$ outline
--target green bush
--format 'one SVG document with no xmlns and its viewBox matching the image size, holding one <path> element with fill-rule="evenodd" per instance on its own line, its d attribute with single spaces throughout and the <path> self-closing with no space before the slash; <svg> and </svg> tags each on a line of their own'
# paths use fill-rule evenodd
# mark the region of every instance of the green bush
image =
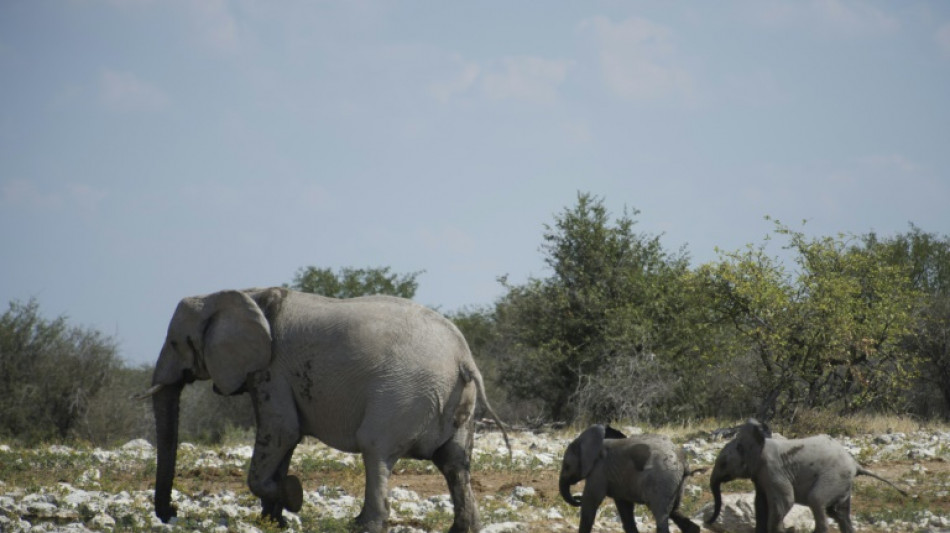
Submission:
<svg viewBox="0 0 950 533">
<path fill-rule="evenodd" d="M 122 365 L 117 353 L 115 341 L 94 330 L 69 326 L 63 316 L 50 321 L 41 316 L 38 303 L 32 300 L 25 304 L 17 302 L 10 303 L 9 308 L 0 318 L 0 437 L 31 443 L 48 440 L 62 440 L 76 436 L 86 422 L 93 400 Z"/>
</svg>

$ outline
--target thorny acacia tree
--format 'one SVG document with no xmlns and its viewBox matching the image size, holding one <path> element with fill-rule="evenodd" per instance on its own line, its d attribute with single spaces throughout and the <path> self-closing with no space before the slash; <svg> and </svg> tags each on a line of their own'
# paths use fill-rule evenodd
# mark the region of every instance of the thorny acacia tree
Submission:
<svg viewBox="0 0 950 533">
<path fill-rule="evenodd" d="M 922 362 L 924 370 L 920 378 L 923 385 L 916 400 L 916 411 L 928 416 L 942 412 L 945 417 L 950 411 L 950 237 L 927 233 L 912 225 L 909 232 L 890 238 L 880 239 L 875 233 L 865 236 L 865 246 L 879 250 L 882 258 L 890 264 L 906 267 L 911 284 L 919 293 L 920 298 L 915 306 L 911 330 L 904 340 L 905 349 L 917 356 Z M 943 400 L 942 407 L 932 401 L 929 391 L 935 389 Z"/>
<path fill-rule="evenodd" d="M 702 267 L 720 318 L 733 324 L 758 362 L 756 373 L 758 386 L 751 393 L 758 398 L 760 417 L 767 419 L 774 415 L 793 416 L 797 408 L 837 407 L 845 413 L 863 407 L 883 408 L 898 400 L 916 376 L 919 360 L 901 343 L 909 330 L 917 292 L 911 287 L 905 266 L 884 261 L 881 248 L 853 246 L 841 236 L 810 239 L 776 221 L 776 234 L 789 240 L 786 249 L 794 255 L 795 272 L 789 274 L 778 260 L 767 255 L 764 246 L 723 254 L 723 261 Z"/>
<path fill-rule="evenodd" d="M 299 269 L 289 287 L 293 289 L 335 298 L 348 298 L 366 295 L 383 294 L 412 299 L 418 287 L 417 277 L 424 272 L 420 271 L 400 275 L 392 272 L 390 267 L 360 268 L 343 267 L 335 274 L 331 269 L 310 266 Z"/>
<path fill-rule="evenodd" d="M 32 442 L 49 439 L 64 439 L 71 436 L 84 422 L 91 400 L 104 386 L 108 385 L 114 371 L 121 367 L 114 341 L 93 330 L 69 326 L 63 316 L 50 321 L 40 315 L 38 302 L 32 300 L 27 303 L 11 302 L 7 311 L 0 316 L 0 436 L 17 438 Z"/>
<path fill-rule="evenodd" d="M 586 194 L 579 194 L 577 204 L 556 217 L 553 226 L 545 226 L 543 252 L 552 276 L 542 279 L 531 279 L 522 286 L 505 285 L 509 292 L 496 305 L 495 319 L 506 347 L 506 356 L 502 362 L 501 382 L 514 397 L 541 401 L 551 419 L 563 420 L 578 413 L 571 401 L 590 379 L 610 363 L 620 358 L 632 360 L 647 354 L 666 354 L 675 350 L 679 340 L 673 327 L 683 304 L 679 301 L 678 280 L 688 272 L 685 255 L 669 255 L 662 248 L 658 238 L 634 232 L 636 211 L 626 212 L 612 223 L 602 200 Z M 616 415 L 616 406 L 609 401 L 596 408 L 598 417 Z"/>
</svg>

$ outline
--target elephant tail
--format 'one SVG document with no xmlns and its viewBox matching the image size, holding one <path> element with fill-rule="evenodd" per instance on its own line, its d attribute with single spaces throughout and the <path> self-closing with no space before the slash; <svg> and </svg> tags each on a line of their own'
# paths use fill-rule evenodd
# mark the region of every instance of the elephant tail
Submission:
<svg viewBox="0 0 950 533">
<path fill-rule="evenodd" d="M 513 458 L 512 448 L 510 444 L 509 437 L 506 430 L 506 426 L 491 406 L 486 393 L 483 378 L 475 365 L 468 366 L 463 363 L 460 369 L 462 376 L 465 381 L 474 381 L 476 388 L 478 399 L 484 406 L 491 418 L 499 428 L 502 433 L 509 455 L 509 463 Z"/>
<path fill-rule="evenodd" d="M 884 482 L 892 487 L 904 496 L 908 496 L 908 493 L 887 479 L 878 475 L 871 471 L 859 465 L 857 465 L 856 475 L 862 475 L 874 478 Z"/>
<path fill-rule="evenodd" d="M 682 497 L 686 482 L 686 481 L 691 474 L 687 466 L 684 463 L 683 468 L 683 474 L 679 479 L 674 492 L 669 500 L 665 511 L 667 515 L 672 518 L 678 511 L 681 504 Z"/>
</svg>

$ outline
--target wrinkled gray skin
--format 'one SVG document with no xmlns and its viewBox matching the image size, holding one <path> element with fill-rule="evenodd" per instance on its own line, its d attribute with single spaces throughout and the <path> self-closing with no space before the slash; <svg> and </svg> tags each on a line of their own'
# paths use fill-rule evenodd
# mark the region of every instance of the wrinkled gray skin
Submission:
<svg viewBox="0 0 950 533">
<path fill-rule="evenodd" d="M 401 456 L 432 460 L 447 480 L 456 513 L 450 532 L 460 533 L 480 530 L 477 508 L 470 484 L 470 459 L 473 442 L 473 412 L 479 398 L 497 421 L 485 397 L 482 379 L 461 333 L 444 317 L 411 301 L 389 297 L 368 297 L 339 300 L 278 288 L 220 292 L 181 300 L 174 314 L 153 377 L 152 394 L 157 427 L 156 515 L 165 523 L 177 513 L 170 502 L 178 441 L 178 405 L 182 386 L 195 380 L 212 380 L 217 392 L 227 395 L 249 392 L 256 412 L 257 434 L 248 476 L 249 489 L 262 500 L 263 515 L 284 524 L 282 510 L 299 511 L 302 504 L 301 482 L 287 472 L 294 449 L 303 436 L 310 435 L 337 449 L 362 454 L 366 472 L 365 501 L 357 520 L 361 531 L 381 532 L 388 517 L 388 481 L 394 464 Z"/>
<path fill-rule="evenodd" d="M 799 439 L 773 439 L 767 425 L 751 418 L 739 430 L 735 438 L 723 448 L 717 458 L 710 480 L 710 484 L 714 499 L 714 512 L 706 523 L 713 523 L 720 513 L 722 504 L 720 484 L 736 479 L 751 479 L 756 488 L 756 533 L 779 533 L 784 517 L 795 503 L 808 506 L 813 513 L 816 525 L 815 533 L 823 533 L 828 530 L 827 517 L 834 519 L 842 533 L 850 533 L 854 531 L 850 518 L 851 491 L 854 478 L 859 475 L 866 475 L 886 482 L 902 494 L 907 494 L 889 481 L 860 466 L 847 450 L 829 436 L 822 435 Z"/>
<path fill-rule="evenodd" d="M 672 443 L 667 437 L 659 435 L 639 435 L 628 438 L 605 438 L 607 431 L 602 425 L 594 425 L 587 429 L 570 444 L 564 454 L 559 481 L 560 494 L 568 504 L 581 507 L 580 533 L 589 533 L 592 529 L 598 508 L 606 497 L 613 498 L 626 533 L 637 533 L 634 517 L 634 504 L 646 504 L 655 518 L 658 533 L 668 533 L 671 518 L 684 533 L 698 533 L 701 529 L 678 511 L 685 479 L 689 475 L 683 451 Z M 583 493 L 579 499 L 571 493 L 571 487 L 582 480 L 586 480 Z"/>
</svg>

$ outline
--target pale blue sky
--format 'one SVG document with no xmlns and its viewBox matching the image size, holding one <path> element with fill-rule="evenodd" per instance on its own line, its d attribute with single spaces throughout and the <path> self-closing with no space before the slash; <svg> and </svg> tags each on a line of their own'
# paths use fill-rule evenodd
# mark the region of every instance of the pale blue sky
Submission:
<svg viewBox="0 0 950 533">
<path fill-rule="evenodd" d="M 639 231 L 661 235 L 668 251 L 684 246 L 696 263 L 717 259 L 713 248 L 737 249 L 770 233 L 767 214 L 817 235 L 876 232 L 889 235 L 909 230 L 909 222 L 938 235 L 950 233 L 950 7 L 944 0 L 888 2 L 837 0 L 518 2 L 313 1 L 3 0 L 0 14 L 0 304 L 36 297 L 44 313 L 117 336 L 122 356 L 135 363 L 155 360 L 176 302 L 185 295 L 289 282 L 298 267 L 391 266 L 397 273 L 424 270 L 416 300 L 446 311 L 492 303 L 503 291 L 496 278 L 507 273 L 515 283 L 547 274 L 539 248 L 544 227 L 583 191 L 602 196 L 613 214 L 639 208 Z"/>
</svg>

